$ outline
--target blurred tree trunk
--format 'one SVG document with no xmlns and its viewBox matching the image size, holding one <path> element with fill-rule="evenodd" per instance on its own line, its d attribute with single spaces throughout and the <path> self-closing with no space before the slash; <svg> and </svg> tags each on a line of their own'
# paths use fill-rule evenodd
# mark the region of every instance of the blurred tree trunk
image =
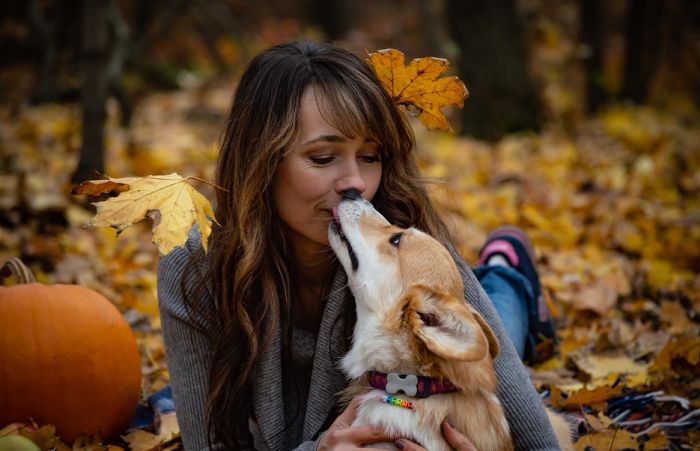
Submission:
<svg viewBox="0 0 700 451">
<path fill-rule="evenodd" d="M 53 72 L 56 55 L 56 28 L 52 22 L 48 20 L 42 8 L 42 2 L 38 0 L 31 0 L 28 4 L 28 15 L 32 33 L 36 42 L 37 52 L 40 56 L 37 66 L 39 75 L 36 90 L 32 97 L 32 103 L 41 103 L 51 99 L 55 96 L 54 76 Z M 61 15 L 61 8 L 58 8 L 57 13 Z M 60 19 L 56 21 L 60 23 Z"/>
<path fill-rule="evenodd" d="M 581 26 L 581 38 L 586 47 L 585 63 L 586 75 L 586 109 L 587 113 L 595 113 L 598 109 L 608 101 L 603 68 L 603 35 L 601 15 L 604 5 L 601 4 L 602 0 L 580 0 L 579 7 L 579 14 Z"/>
<path fill-rule="evenodd" d="M 661 28 L 664 0 L 629 0 L 628 5 L 626 25 L 626 37 L 624 79 L 622 97 L 636 104 L 641 104 L 647 100 L 650 83 L 657 67 L 660 63 L 659 56 L 661 33 Z"/>
<path fill-rule="evenodd" d="M 443 2 L 432 0 L 418 0 L 417 4 L 423 26 L 421 27 L 425 35 L 424 43 L 426 48 L 424 53 L 428 55 L 442 57 L 452 61 L 455 57 L 454 51 L 451 47 L 451 42 L 448 36 L 446 35 L 444 13 L 444 6 Z"/>
<path fill-rule="evenodd" d="M 446 0 L 446 14 L 452 39 L 461 50 L 457 66 L 460 74 L 471 94 L 462 113 L 462 134 L 470 134 L 480 138 L 495 139 L 508 132 L 539 128 L 539 109 L 535 87 L 528 73 L 524 37 L 514 0 L 475 0 L 467 2 L 462 0 Z"/>
<path fill-rule="evenodd" d="M 96 178 L 98 174 L 104 174 L 104 123 L 106 115 L 105 108 L 109 83 L 108 68 L 109 43 L 107 14 L 110 0 L 83 0 L 83 25 L 82 48 L 84 67 L 84 78 L 82 88 L 82 144 L 78 166 L 72 177 L 72 182 L 77 183 L 84 180 Z"/>
<path fill-rule="evenodd" d="M 312 15 L 312 20 L 319 25 L 328 39 L 332 41 L 338 40 L 344 37 L 350 28 L 350 24 L 348 10 L 345 0 L 311 0 L 310 4 Z"/>
</svg>

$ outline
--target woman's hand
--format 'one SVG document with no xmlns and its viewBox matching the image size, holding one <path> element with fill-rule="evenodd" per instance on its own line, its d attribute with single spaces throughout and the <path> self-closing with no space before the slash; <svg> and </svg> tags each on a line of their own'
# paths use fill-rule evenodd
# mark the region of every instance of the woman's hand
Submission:
<svg viewBox="0 0 700 451">
<path fill-rule="evenodd" d="M 443 435 L 450 446 L 458 451 L 478 451 L 469 439 L 458 431 L 445 419 L 442 424 L 442 429 Z M 406 451 L 424 451 L 426 449 L 413 442 L 405 439 L 400 439 L 394 443 L 397 448 Z"/>
<path fill-rule="evenodd" d="M 351 426 L 352 423 L 356 418 L 360 395 L 354 397 L 346 409 L 321 436 L 316 447 L 317 451 L 336 450 L 352 450 L 359 449 L 362 445 L 380 442 L 392 442 L 395 438 L 388 435 L 382 430 L 371 425 Z M 362 448 L 364 450 L 373 449 L 375 448 Z"/>
</svg>

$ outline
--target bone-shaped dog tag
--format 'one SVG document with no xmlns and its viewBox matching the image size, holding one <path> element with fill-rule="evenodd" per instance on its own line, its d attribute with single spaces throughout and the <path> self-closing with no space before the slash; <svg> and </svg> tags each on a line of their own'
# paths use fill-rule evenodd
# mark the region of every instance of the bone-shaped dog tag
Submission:
<svg viewBox="0 0 700 451">
<path fill-rule="evenodd" d="M 402 390 L 407 396 L 415 396 L 417 392 L 418 377 L 415 375 L 402 375 L 395 373 L 387 373 L 386 393 L 395 394 Z"/>
</svg>

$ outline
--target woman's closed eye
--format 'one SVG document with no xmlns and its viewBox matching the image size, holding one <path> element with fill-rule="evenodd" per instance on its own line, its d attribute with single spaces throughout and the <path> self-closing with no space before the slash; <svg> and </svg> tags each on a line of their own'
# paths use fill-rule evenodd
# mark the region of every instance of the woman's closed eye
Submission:
<svg viewBox="0 0 700 451">
<path fill-rule="evenodd" d="M 369 164 L 381 162 L 381 158 L 379 154 L 370 154 L 366 155 L 361 155 L 357 157 L 363 162 L 366 163 L 371 163 Z"/>
<path fill-rule="evenodd" d="M 323 155 L 321 156 L 309 156 L 308 158 L 313 164 L 322 166 L 331 163 L 335 158 L 335 156 L 329 155 Z"/>
<path fill-rule="evenodd" d="M 313 155 L 308 157 L 308 160 L 312 163 L 316 165 L 321 166 L 327 165 L 331 163 L 336 159 L 336 155 Z M 381 162 L 381 158 L 379 154 L 369 154 L 365 155 L 361 155 L 357 156 L 358 160 L 364 163 L 368 164 L 372 164 Z"/>
</svg>

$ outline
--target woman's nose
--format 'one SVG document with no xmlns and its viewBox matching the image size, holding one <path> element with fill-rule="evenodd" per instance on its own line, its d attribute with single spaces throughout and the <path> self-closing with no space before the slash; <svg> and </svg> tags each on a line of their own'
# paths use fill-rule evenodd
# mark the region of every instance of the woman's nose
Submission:
<svg viewBox="0 0 700 451">
<path fill-rule="evenodd" d="M 362 194 L 366 188 L 366 184 L 359 167 L 355 161 L 351 161 L 343 169 L 343 170 L 335 184 L 335 191 L 340 195 L 349 190 L 355 190 Z"/>
</svg>

